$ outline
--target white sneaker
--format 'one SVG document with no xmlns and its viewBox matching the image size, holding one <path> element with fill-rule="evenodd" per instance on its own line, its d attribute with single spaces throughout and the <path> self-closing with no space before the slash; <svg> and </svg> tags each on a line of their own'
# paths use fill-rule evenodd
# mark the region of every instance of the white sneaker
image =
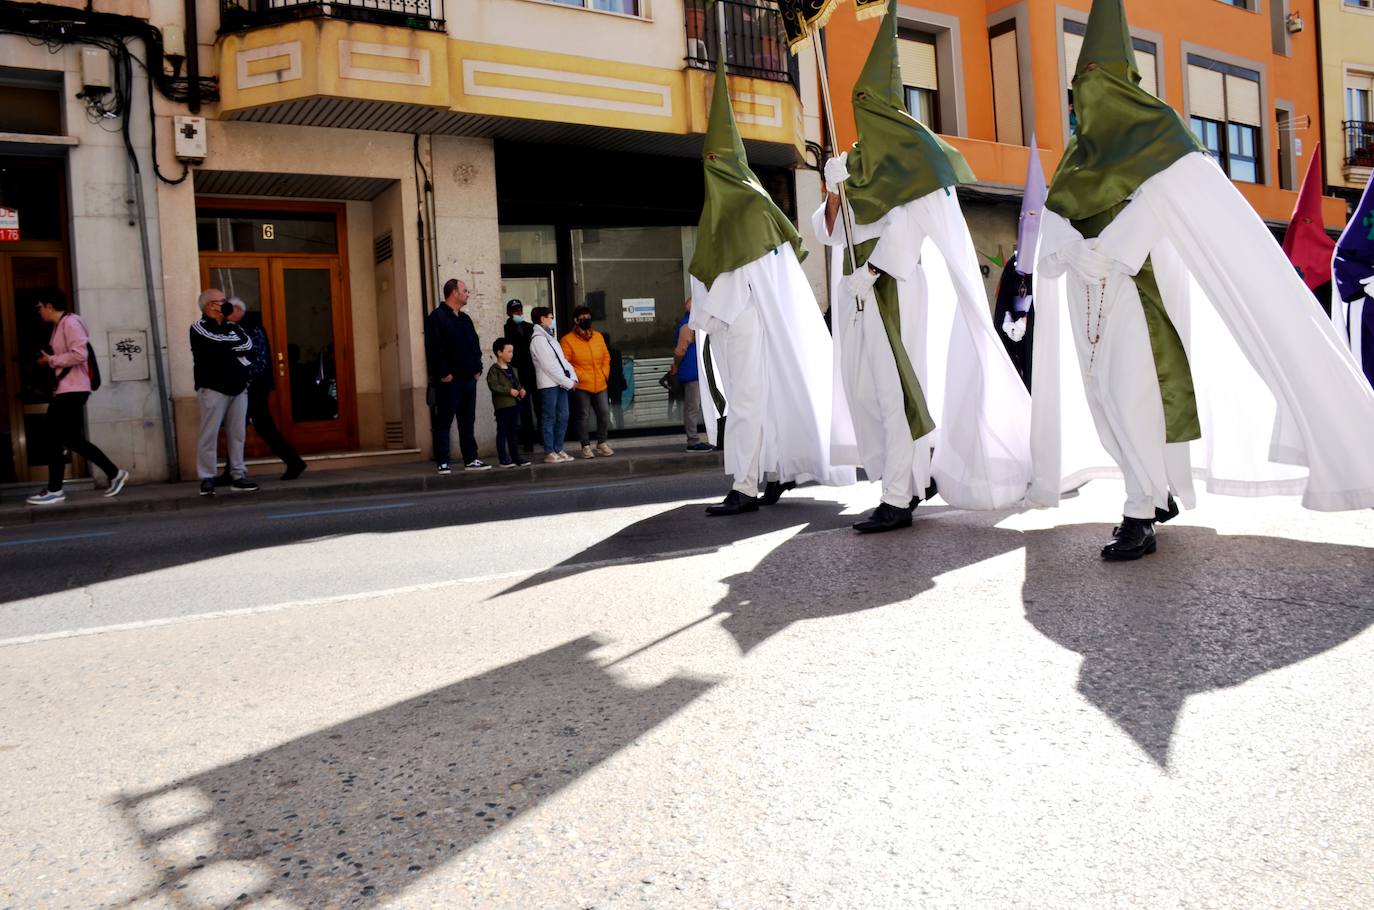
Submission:
<svg viewBox="0 0 1374 910">
<path fill-rule="evenodd" d="M 103 495 L 107 498 L 111 498 L 117 496 L 122 490 L 129 477 L 129 471 L 120 468 L 110 481 L 109 487 Z"/>
<path fill-rule="evenodd" d="M 565 451 L 560 451 L 556 454 L 558 454 L 561 460 L 565 462 L 569 462 L 575 459 Z"/>
<path fill-rule="evenodd" d="M 544 457 L 543 461 L 546 463 L 562 463 L 564 460 L 557 452 L 549 452 Z"/>
<path fill-rule="evenodd" d="M 464 470 L 469 471 L 481 471 L 490 470 L 491 466 L 483 462 L 479 459 L 475 459 L 464 466 Z"/>
<path fill-rule="evenodd" d="M 64 490 L 55 491 L 49 491 L 45 489 L 34 495 L 27 497 L 26 502 L 32 505 L 42 505 L 59 504 L 65 501 L 66 495 Z"/>
<path fill-rule="evenodd" d="M 591 445 L 583 445 L 581 451 L 581 457 L 584 459 L 592 459 L 596 457 L 596 454 Z"/>
<path fill-rule="evenodd" d="M 611 456 L 615 454 L 613 449 L 606 443 L 598 443 L 594 450 L 597 455 L 604 456 Z"/>
</svg>

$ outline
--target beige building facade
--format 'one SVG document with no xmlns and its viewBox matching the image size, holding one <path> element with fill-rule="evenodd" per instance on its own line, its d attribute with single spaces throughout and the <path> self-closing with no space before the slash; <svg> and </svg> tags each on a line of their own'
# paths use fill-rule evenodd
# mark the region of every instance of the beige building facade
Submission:
<svg viewBox="0 0 1374 910">
<path fill-rule="evenodd" d="M 1323 105 L 1325 116 L 1323 136 L 1328 193 L 1344 198 L 1352 209 L 1370 179 L 1374 163 L 1374 0 L 1319 0 Z"/>
</svg>

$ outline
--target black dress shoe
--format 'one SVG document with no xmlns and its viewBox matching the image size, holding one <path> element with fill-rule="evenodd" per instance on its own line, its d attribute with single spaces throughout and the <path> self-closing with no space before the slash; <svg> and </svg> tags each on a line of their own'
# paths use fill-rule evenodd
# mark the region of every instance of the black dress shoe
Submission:
<svg viewBox="0 0 1374 910">
<path fill-rule="evenodd" d="M 883 502 L 875 510 L 870 517 L 853 525 L 854 530 L 862 534 L 879 533 L 912 527 L 912 509 L 897 508 Z"/>
<path fill-rule="evenodd" d="M 1122 524 L 1114 529 L 1112 541 L 1101 549 L 1101 556 L 1105 561 L 1129 561 L 1139 559 L 1156 551 L 1156 541 L 1153 520 L 1124 517 Z"/>
<path fill-rule="evenodd" d="M 763 506 L 770 506 L 776 504 L 784 493 L 795 488 L 795 482 L 790 481 L 786 482 L 768 481 L 762 494 L 759 500 L 759 504 Z"/>
<path fill-rule="evenodd" d="M 303 474 L 307 467 L 307 463 L 303 460 L 298 460 L 290 464 L 281 479 L 284 481 L 290 481 L 298 478 Z"/>
<path fill-rule="evenodd" d="M 758 512 L 759 502 L 757 497 L 744 495 L 735 490 L 731 490 L 722 502 L 707 507 L 706 512 L 707 516 L 731 516 L 751 512 Z"/>
<path fill-rule="evenodd" d="M 1172 494 L 1169 494 L 1167 500 L 1167 509 L 1155 508 L 1155 522 L 1161 524 L 1166 522 L 1179 515 L 1179 508 Z"/>
</svg>

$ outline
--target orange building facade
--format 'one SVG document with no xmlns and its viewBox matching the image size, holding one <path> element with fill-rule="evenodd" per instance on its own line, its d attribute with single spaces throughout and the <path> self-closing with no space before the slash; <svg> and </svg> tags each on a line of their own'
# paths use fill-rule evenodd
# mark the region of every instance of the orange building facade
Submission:
<svg viewBox="0 0 1374 910">
<path fill-rule="evenodd" d="M 899 4 L 899 49 L 909 110 L 962 150 L 979 180 L 963 203 L 987 275 L 1012 248 L 1017 202 L 1025 178 L 1032 135 L 1047 176 L 1052 176 L 1073 128 L 1070 81 L 1091 3 L 1085 0 L 924 0 Z M 1125 0 L 1145 87 L 1172 105 L 1190 123 L 1262 218 L 1280 233 L 1293 211 L 1297 190 L 1322 134 L 1317 32 L 1283 0 Z M 850 93 L 878 26 L 877 20 L 856 21 L 851 8 L 841 7 L 825 30 L 829 74 L 841 149 L 855 139 Z M 1323 202 L 1327 227 L 1338 229 L 1345 223 L 1345 203 L 1330 197 Z"/>
</svg>

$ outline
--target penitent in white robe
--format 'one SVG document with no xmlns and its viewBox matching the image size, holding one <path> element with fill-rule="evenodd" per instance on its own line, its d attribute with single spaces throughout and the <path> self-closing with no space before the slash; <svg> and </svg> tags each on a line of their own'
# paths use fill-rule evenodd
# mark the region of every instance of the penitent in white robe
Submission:
<svg viewBox="0 0 1374 910">
<path fill-rule="evenodd" d="M 1055 506 L 1061 493 L 1097 476 L 1123 475 L 1127 489 L 1126 516 L 1150 519 L 1172 491 L 1187 508 L 1194 504 L 1193 478 L 1200 477 L 1209 491 L 1231 495 L 1301 494 L 1307 509 L 1334 510 L 1374 507 L 1374 392 L 1362 380 L 1351 355 L 1253 209 L 1209 157 L 1194 152 L 1144 182 L 1123 211 L 1097 239 L 1085 240 L 1061 216 L 1045 211 L 1035 274 L 1037 321 L 1032 383 L 1035 478 L 1026 501 L 1035 506 Z M 1203 437 L 1191 443 L 1166 444 L 1163 407 L 1142 306 L 1131 277 L 1150 256 L 1164 305 L 1189 354 Z M 1112 260 L 1106 275 L 1083 273 L 1101 266 L 1078 255 L 1083 245 Z"/>
<path fill-rule="evenodd" d="M 863 309 L 839 288 L 844 242 L 843 230 L 826 231 L 824 205 L 812 216 L 816 235 L 834 248 L 831 325 L 837 346 L 836 398 L 831 457 L 837 462 L 861 463 L 870 479 L 882 479 L 885 503 L 903 508 L 935 479 L 940 495 L 952 506 L 969 509 L 1001 509 L 1021 502 L 1030 479 L 1029 396 L 994 329 L 972 242 L 956 195 L 942 188 L 889 211 L 876 223 L 855 226 L 855 243 L 879 238 L 868 261 L 897 280 L 902 340 L 937 429 L 918 440 L 912 441 L 895 360 L 875 302 L 870 294 Z"/>
<path fill-rule="evenodd" d="M 773 480 L 843 485 L 855 482 L 854 468 L 832 465 L 828 454 L 832 403 L 832 344 L 815 299 L 791 245 L 786 244 L 742 267 L 719 275 L 709 289 L 693 276 L 690 325 L 696 332 L 701 382 L 707 383 L 706 336 L 710 339 L 712 370 L 726 402 L 725 472 L 735 478 L 734 490 L 757 497 L 762 480 Z M 717 409 L 709 388 L 703 386 L 701 400 L 709 439 L 716 445 Z"/>
</svg>

